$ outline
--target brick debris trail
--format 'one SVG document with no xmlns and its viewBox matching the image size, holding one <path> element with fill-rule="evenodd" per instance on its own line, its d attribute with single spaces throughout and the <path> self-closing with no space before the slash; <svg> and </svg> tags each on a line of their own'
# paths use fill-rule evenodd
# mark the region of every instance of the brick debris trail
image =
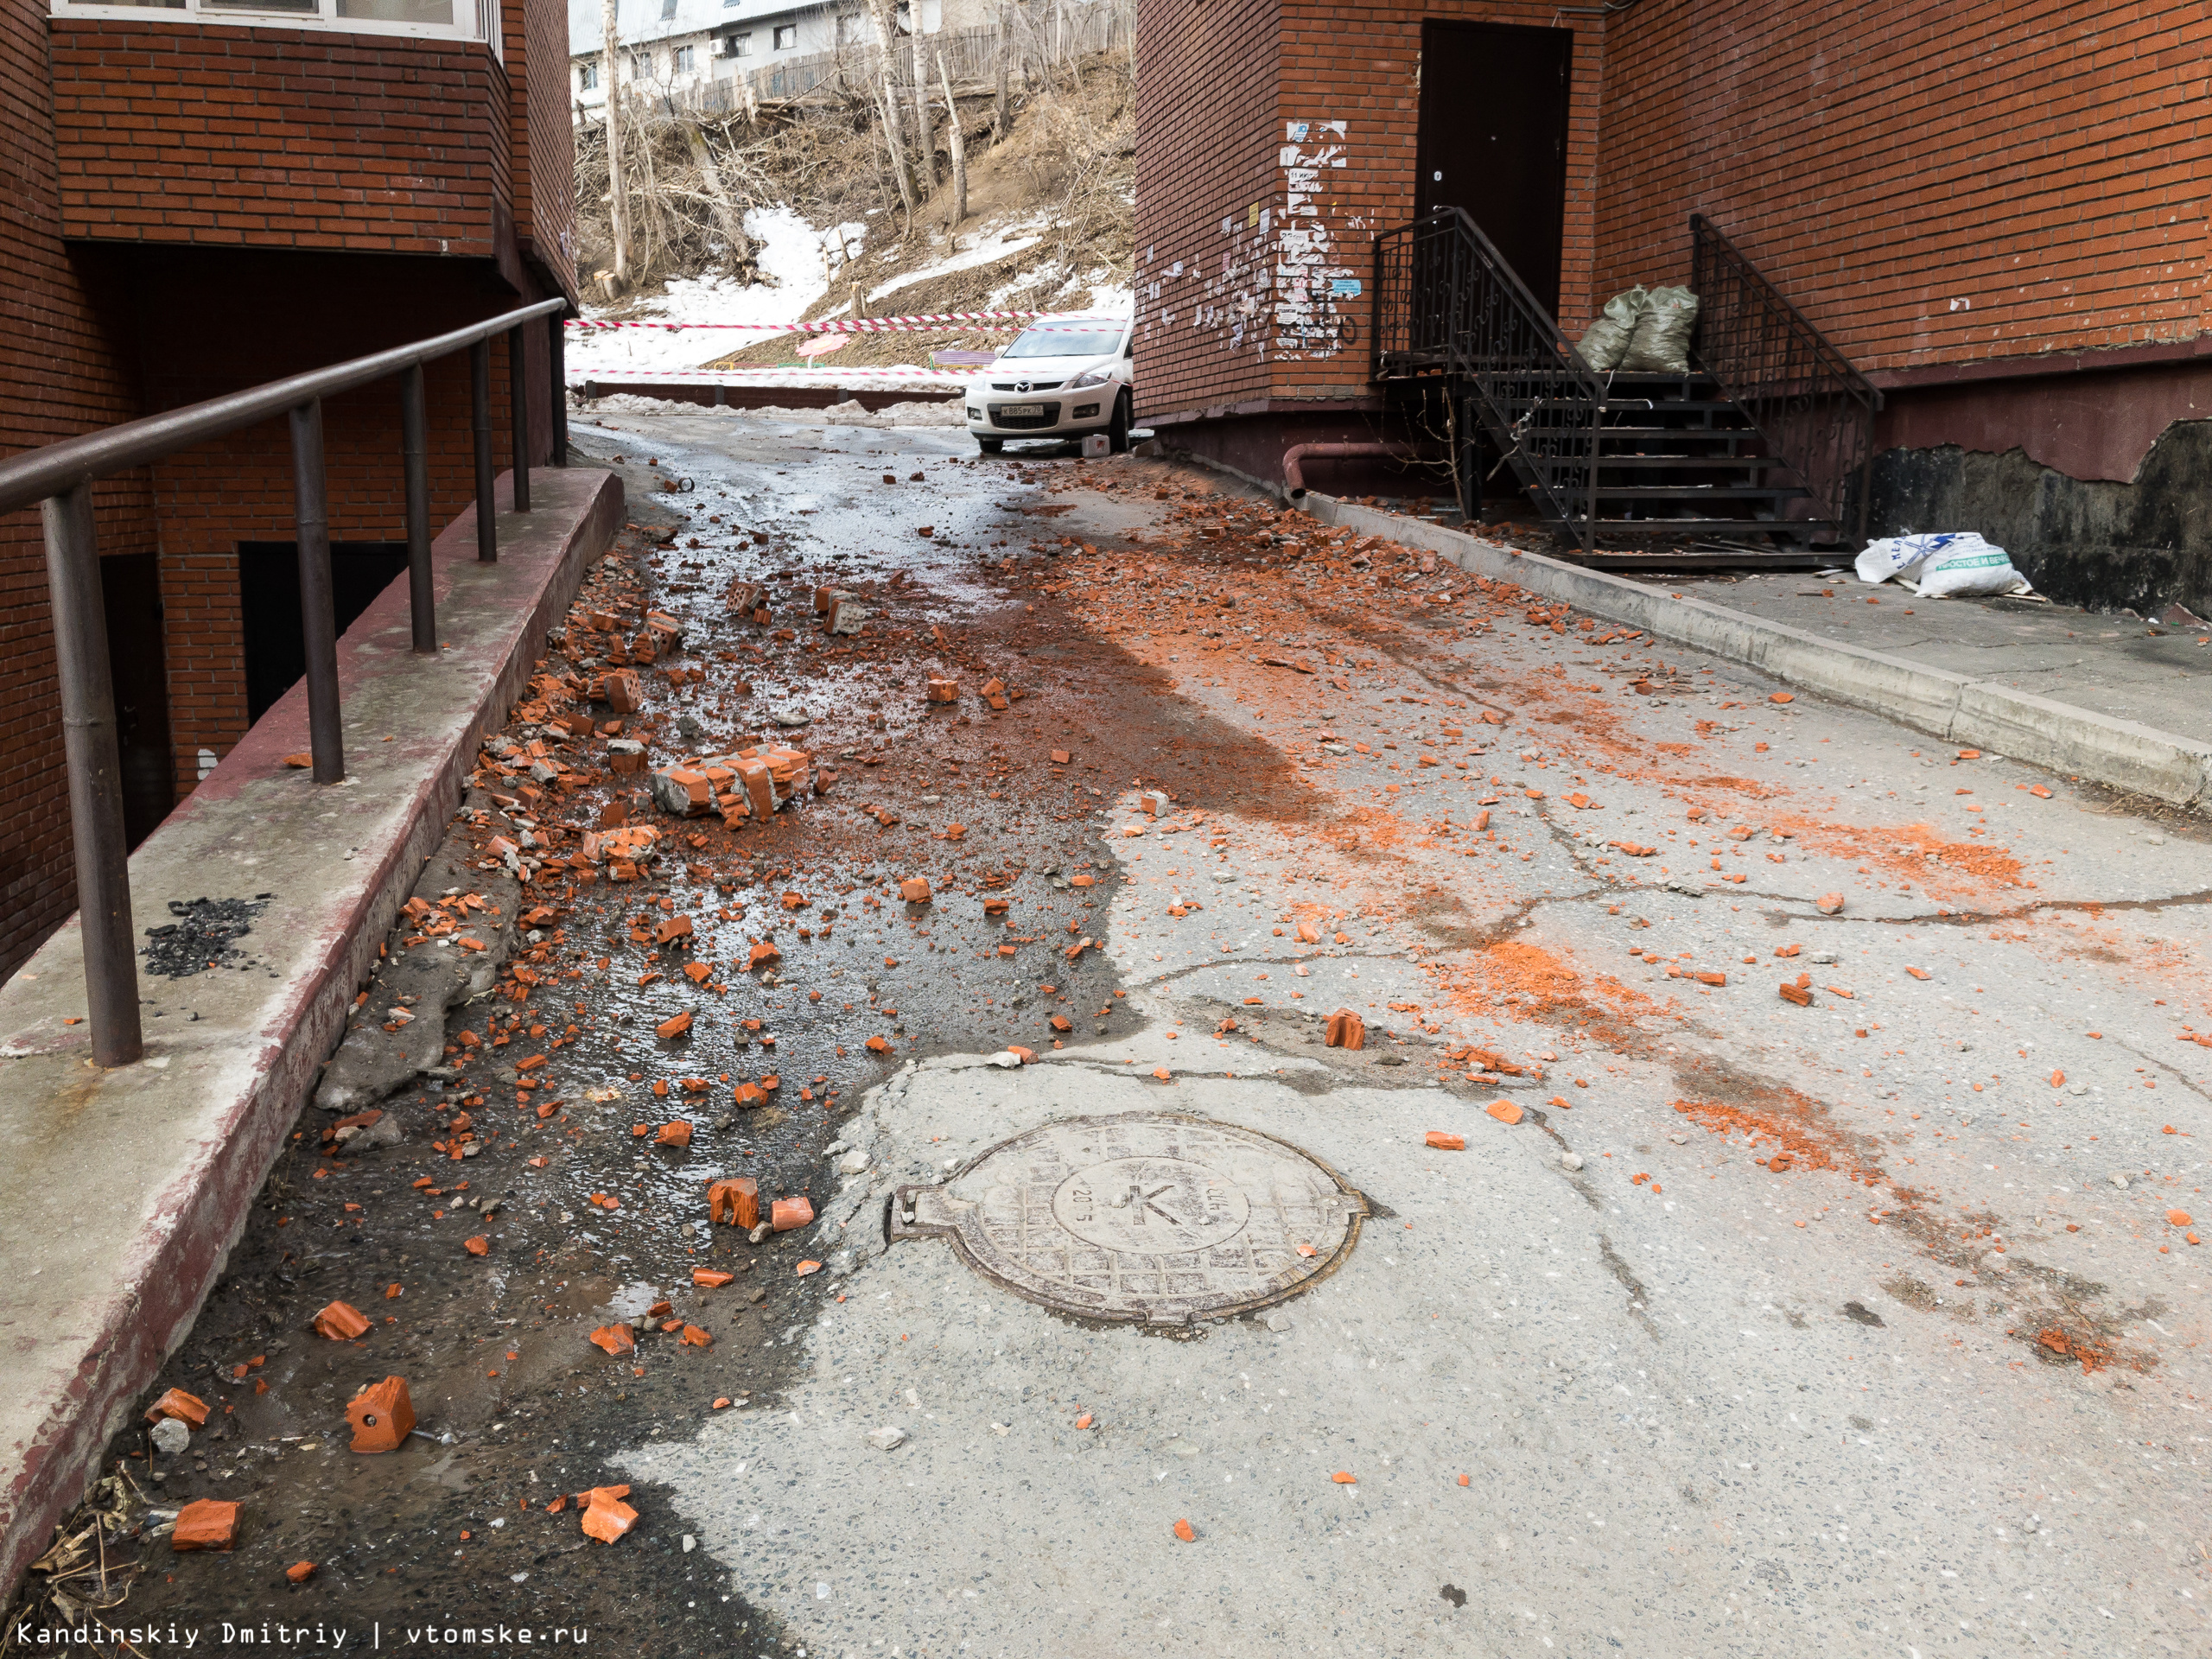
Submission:
<svg viewBox="0 0 2212 1659">
<path fill-rule="evenodd" d="M 2203 825 L 1838 709 L 1154 461 L 1077 461 L 1049 447 L 978 461 L 953 432 L 791 425 L 726 415 L 580 421 L 579 447 L 625 469 L 635 526 L 593 576 L 479 772 L 347 1039 L 207 1307 L 156 1383 L 205 1406 L 205 1426 L 117 1437 L 102 1611 L 82 1513 L 27 1588 L 17 1620 L 575 1628 L 641 1653 L 1645 1652 L 1908 1651 L 2202 1650 L 2203 1169 L 2212 1055 Z M 1341 1262 L 1281 1304 L 1160 1331 L 1067 1318 L 971 1271 L 941 1238 L 887 1239 L 890 1200 L 1057 1119 L 1145 1110 L 1222 1121 L 1291 1142 L 1362 1195 L 1368 1216 Z M 416 1430 L 389 1454 L 349 1451 L 348 1402 L 404 1376 Z M 175 1549 L 165 1513 L 200 1500 L 240 1504 L 231 1551 Z M 419 1007 L 445 1042 L 407 1042 Z"/>
</svg>

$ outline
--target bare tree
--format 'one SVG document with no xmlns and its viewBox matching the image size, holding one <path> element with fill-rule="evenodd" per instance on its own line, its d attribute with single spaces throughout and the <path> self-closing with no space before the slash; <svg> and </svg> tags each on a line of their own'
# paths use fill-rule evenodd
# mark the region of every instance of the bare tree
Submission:
<svg viewBox="0 0 2212 1659">
<path fill-rule="evenodd" d="M 879 111 L 885 141 L 905 215 L 906 234 L 911 237 L 918 206 L 906 160 L 899 128 L 898 102 L 887 72 L 881 81 L 879 91 Z"/>
<path fill-rule="evenodd" d="M 906 234 L 911 236 L 918 206 L 913 177 L 909 169 L 899 118 L 899 102 L 895 87 L 896 27 L 893 0 L 869 0 L 871 16 L 880 50 L 881 73 L 878 93 L 878 111 L 905 214 Z"/>
<path fill-rule="evenodd" d="M 629 224 L 626 181 L 622 161 L 620 108 L 619 35 L 616 0 L 603 0 L 604 35 L 602 78 L 605 92 L 605 129 L 611 184 L 611 238 L 613 243 L 615 281 L 619 286 L 626 287 L 629 280 Z"/>
<path fill-rule="evenodd" d="M 933 196 L 936 187 L 932 124 L 929 112 L 928 77 L 921 29 L 920 0 L 909 0 L 910 32 L 909 43 L 912 80 L 912 99 L 917 133 L 917 181 L 921 197 L 925 200 Z"/>
<path fill-rule="evenodd" d="M 997 35 L 995 50 L 996 84 L 993 116 L 993 141 L 995 144 L 1004 142 L 1009 122 L 1008 60 L 1011 47 L 1007 22 L 1007 0 L 1000 0 L 997 13 Z"/>
<path fill-rule="evenodd" d="M 953 203 L 948 224 L 949 238 L 967 215 L 967 174 L 964 143 L 960 118 L 941 45 L 937 53 L 938 67 L 945 99 L 952 170 Z"/>
<path fill-rule="evenodd" d="M 696 121 L 686 119 L 681 123 L 684 137 L 711 199 L 715 222 L 724 239 L 731 270 L 748 281 L 757 268 L 757 247 L 744 228 L 741 213 L 727 191 L 709 142 Z"/>
</svg>

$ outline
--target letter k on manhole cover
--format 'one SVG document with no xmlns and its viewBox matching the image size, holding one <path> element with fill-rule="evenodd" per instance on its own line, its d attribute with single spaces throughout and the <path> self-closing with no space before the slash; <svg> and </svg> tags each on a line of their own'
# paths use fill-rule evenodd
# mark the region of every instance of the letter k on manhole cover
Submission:
<svg viewBox="0 0 2212 1659">
<path fill-rule="evenodd" d="M 1327 1166 L 1274 1137 L 1230 1125 L 1175 1115 L 1132 1114 L 1052 1122 L 993 1147 L 941 1185 L 901 1187 L 893 1199 L 893 1239 L 946 1236 L 969 1266 L 1020 1295 L 1059 1310 L 1103 1319 L 1171 1324 L 1243 1313 L 1286 1299 L 1332 1270 L 1353 1247 L 1367 1205 Z"/>
</svg>

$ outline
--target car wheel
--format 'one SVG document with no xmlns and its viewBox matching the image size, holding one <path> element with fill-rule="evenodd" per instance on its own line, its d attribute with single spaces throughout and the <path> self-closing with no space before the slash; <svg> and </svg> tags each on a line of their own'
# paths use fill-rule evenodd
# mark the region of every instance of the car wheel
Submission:
<svg viewBox="0 0 2212 1659">
<path fill-rule="evenodd" d="M 976 441 L 982 454 L 994 455 L 1002 453 L 1003 440 L 992 437 L 978 437 Z"/>
<path fill-rule="evenodd" d="M 1110 452 L 1114 454 L 1127 454 L 1129 448 L 1129 434 L 1131 421 L 1131 401 L 1125 392 L 1117 397 L 1111 422 L 1108 429 Z"/>
</svg>

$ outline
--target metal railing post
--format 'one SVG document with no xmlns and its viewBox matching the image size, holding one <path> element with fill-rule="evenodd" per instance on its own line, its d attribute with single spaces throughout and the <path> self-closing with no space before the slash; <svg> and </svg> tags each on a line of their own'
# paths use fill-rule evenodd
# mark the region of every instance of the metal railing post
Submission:
<svg viewBox="0 0 2212 1659">
<path fill-rule="evenodd" d="M 117 728 L 102 585 L 89 484 L 81 484 L 42 501 L 47 563 L 53 609 L 88 1012 L 95 1063 L 106 1068 L 134 1063 L 143 1056 Z"/>
<path fill-rule="evenodd" d="M 410 366 L 401 376 L 404 482 L 413 650 L 419 654 L 437 653 L 429 503 L 425 381 L 422 365 Z"/>
<path fill-rule="evenodd" d="M 526 326 L 518 323 L 508 334 L 511 430 L 512 458 L 512 488 L 513 511 L 519 512 L 531 511 L 530 465 L 529 445 L 531 429 L 526 367 Z"/>
<path fill-rule="evenodd" d="M 488 340 L 480 340 L 469 347 L 479 562 L 496 562 L 498 555 L 493 460 L 490 415 L 490 351 Z"/>
<path fill-rule="evenodd" d="M 568 423 L 566 406 L 564 362 L 564 318 L 556 311 L 547 319 L 549 328 L 549 353 L 551 421 L 551 450 L 549 461 L 554 467 L 565 468 L 568 465 Z"/>
<path fill-rule="evenodd" d="M 321 400 L 313 399 L 289 410 L 296 506 L 296 528 L 314 781 L 319 784 L 342 783 L 345 774 L 336 654 L 336 632 Z"/>
</svg>

